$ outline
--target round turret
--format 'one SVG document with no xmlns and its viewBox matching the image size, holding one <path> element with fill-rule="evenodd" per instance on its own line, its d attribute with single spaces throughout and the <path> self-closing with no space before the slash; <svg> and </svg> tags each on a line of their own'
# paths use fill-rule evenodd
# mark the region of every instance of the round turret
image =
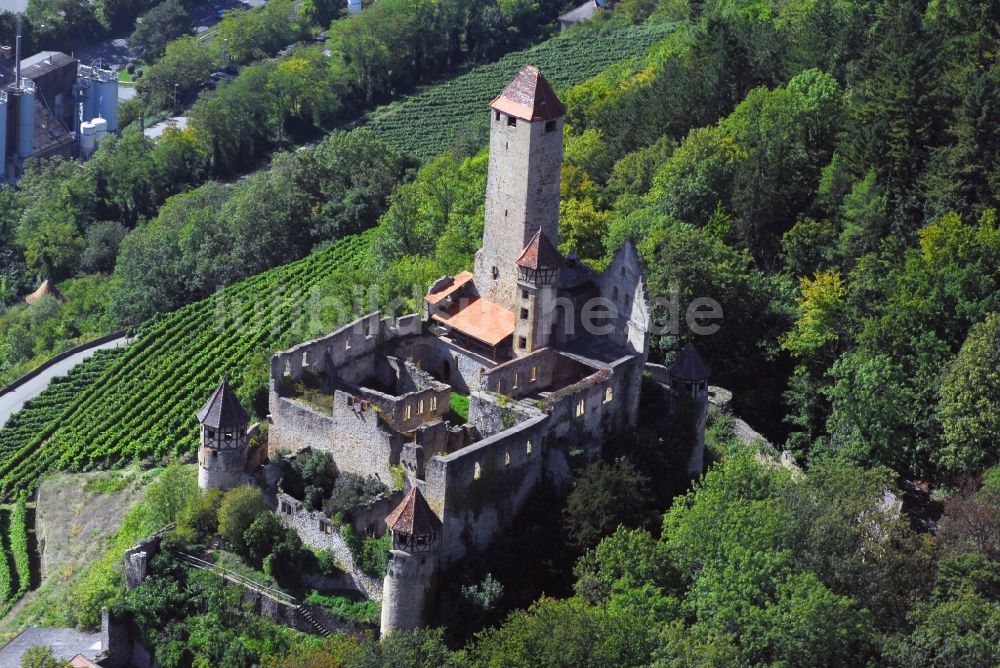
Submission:
<svg viewBox="0 0 1000 668">
<path fill-rule="evenodd" d="M 393 547 L 383 585 L 383 596 L 381 610 L 381 633 L 383 637 L 394 631 L 418 628 L 423 625 L 424 611 L 427 597 L 432 587 L 437 563 L 436 552 L 442 523 L 427 503 L 418 488 L 412 487 L 397 508 L 385 520 L 391 532 Z"/>
<path fill-rule="evenodd" d="M 199 449 L 199 485 L 202 489 L 213 488 L 227 489 L 242 484 L 247 457 L 247 430 L 249 418 L 228 382 L 224 379 L 197 416 L 200 424 L 201 443 Z"/>
</svg>

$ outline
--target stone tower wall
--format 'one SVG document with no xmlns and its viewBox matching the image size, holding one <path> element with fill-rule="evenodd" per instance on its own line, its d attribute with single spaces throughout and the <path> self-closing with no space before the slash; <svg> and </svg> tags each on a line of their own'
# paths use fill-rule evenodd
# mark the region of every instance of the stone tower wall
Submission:
<svg viewBox="0 0 1000 668">
<path fill-rule="evenodd" d="M 387 572 L 384 579 L 381 609 L 381 633 L 383 637 L 394 631 L 415 629 L 423 626 L 424 612 L 428 595 L 432 587 L 437 555 L 433 553 L 411 553 L 399 550 L 391 550 Z"/>
<path fill-rule="evenodd" d="M 238 486 L 243 483 L 247 456 L 247 447 L 241 447 L 229 450 L 218 450 L 201 445 L 198 456 L 199 470 L 199 488 L 204 489 L 216 488 L 227 489 Z"/>
<path fill-rule="evenodd" d="M 516 118 L 516 125 L 510 126 L 507 115 L 491 110 L 489 167 L 487 181 L 483 246 L 476 254 L 475 283 L 481 295 L 493 302 L 513 310 L 520 294 L 517 288 L 518 274 L 515 262 L 533 235 L 540 229 L 555 246 L 559 243 L 558 231 L 561 169 L 563 149 L 563 118 L 553 121 L 554 125 L 546 132 L 547 121 L 530 122 Z M 499 276 L 494 280 L 493 267 Z"/>
</svg>

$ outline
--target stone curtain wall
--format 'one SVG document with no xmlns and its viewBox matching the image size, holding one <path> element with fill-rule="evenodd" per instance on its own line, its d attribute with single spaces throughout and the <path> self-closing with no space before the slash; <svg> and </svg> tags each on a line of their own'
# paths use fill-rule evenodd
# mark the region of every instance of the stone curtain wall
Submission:
<svg viewBox="0 0 1000 668">
<path fill-rule="evenodd" d="M 424 494 L 430 506 L 442 520 L 443 524 L 440 554 L 445 563 L 458 559 L 471 549 L 482 550 L 490 545 L 499 531 L 509 525 L 529 494 L 542 479 L 544 442 L 548 431 L 549 416 L 539 415 L 516 426 L 444 457 L 436 456 L 428 460 Z"/>
<path fill-rule="evenodd" d="M 328 336 L 303 343 L 273 356 L 271 362 L 271 376 L 272 388 L 284 378 L 295 380 L 301 378 L 304 369 L 311 369 L 334 376 L 337 369 L 356 359 L 372 353 L 380 345 L 397 337 L 418 334 L 423 330 L 419 315 L 413 314 L 399 318 L 394 325 L 391 318 L 381 318 L 378 312 L 363 317 L 336 330 Z"/>
<path fill-rule="evenodd" d="M 610 264 L 600 276 L 600 292 L 602 297 L 612 302 L 618 317 L 612 337 L 616 343 L 644 356 L 644 362 L 648 347 L 648 335 L 652 322 L 646 298 L 642 269 L 636 248 L 631 241 L 627 241 L 615 254 Z"/>
<path fill-rule="evenodd" d="M 561 389 L 550 396 L 545 409 L 551 415 L 555 436 L 559 439 L 586 447 L 590 456 L 597 457 L 603 438 L 634 426 L 637 415 L 641 386 L 642 358 L 637 356 L 624 358 L 574 384 Z M 607 392 L 611 388 L 610 399 Z"/>
<path fill-rule="evenodd" d="M 382 600 L 382 582 L 367 575 L 354 563 L 353 555 L 339 532 L 322 512 L 305 510 L 300 502 L 285 494 L 278 494 L 277 498 L 278 504 L 277 515 L 285 525 L 294 528 L 305 545 L 318 550 L 331 550 L 337 563 L 346 575 L 344 582 L 345 587 L 355 589 L 373 600 Z M 330 526 L 330 532 L 324 531 L 321 527 L 321 521 Z"/>
<path fill-rule="evenodd" d="M 523 357 L 506 362 L 485 372 L 482 377 L 482 387 L 490 391 L 508 395 L 516 399 L 553 387 L 556 367 L 560 358 L 558 354 L 550 348 L 543 348 Z M 532 369 L 536 379 L 532 380 Z"/>
<path fill-rule="evenodd" d="M 464 349 L 448 339 L 430 335 L 421 336 L 401 338 L 393 341 L 387 348 L 392 354 L 419 365 L 420 369 L 437 377 L 457 391 L 463 393 L 467 393 L 480 389 L 480 375 L 494 363 L 482 356 Z"/>
<path fill-rule="evenodd" d="M 352 395 L 339 391 L 334 393 L 334 405 L 330 414 L 322 413 L 298 400 L 280 396 L 271 391 L 271 413 L 273 422 L 268 435 L 270 456 L 280 451 L 293 453 L 306 447 L 329 452 L 333 457 L 339 471 L 363 475 L 374 475 L 387 485 L 391 485 L 390 466 L 398 462 L 403 443 L 403 437 L 388 430 L 381 422 L 377 411 L 371 405 L 365 409 L 356 402 L 348 406 Z"/>
</svg>

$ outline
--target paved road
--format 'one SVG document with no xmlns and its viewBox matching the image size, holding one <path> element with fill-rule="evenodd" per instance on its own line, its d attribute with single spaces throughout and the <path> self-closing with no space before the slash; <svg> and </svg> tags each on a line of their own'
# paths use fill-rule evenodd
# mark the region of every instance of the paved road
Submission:
<svg viewBox="0 0 1000 668">
<path fill-rule="evenodd" d="M 144 133 L 146 137 L 157 141 L 162 135 L 164 131 L 167 127 L 174 127 L 183 130 L 187 127 L 187 117 L 182 116 L 171 117 L 164 121 L 145 129 Z"/>
<path fill-rule="evenodd" d="M 34 627 L 23 632 L 0 650 L 0 668 L 19 668 L 21 664 L 21 656 L 31 647 L 39 645 L 52 647 L 57 658 L 68 660 L 79 654 L 94 660 L 101 649 L 101 633 L 85 633 L 72 629 L 46 628 Z"/>
<path fill-rule="evenodd" d="M 33 398 L 42 392 L 54 378 L 65 375 L 74 367 L 94 354 L 97 350 L 114 348 L 124 344 L 128 340 L 121 338 L 82 352 L 62 360 L 9 394 L 0 396 L 0 427 L 4 424 L 11 415 L 21 409 L 25 402 Z"/>
<path fill-rule="evenodd" d="M 29 0 L 0 0 L 0 11 L 17 12 L 23 13 L 26 9 Z"/>
</svg>

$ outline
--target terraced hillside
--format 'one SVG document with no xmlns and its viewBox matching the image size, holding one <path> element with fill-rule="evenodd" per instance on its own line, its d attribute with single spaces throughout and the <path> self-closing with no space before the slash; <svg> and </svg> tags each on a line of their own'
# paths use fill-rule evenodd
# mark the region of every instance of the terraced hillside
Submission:
<svg viewBox="0 0 1000 668">
<path fill-rule="evenodd" d="M 369 118 L 370 125 L 378 134 L 401 150 L 422 160 L 445 152 L 457 139 L 487 122 L 486 105 L 525 64 L 534 64 L 542 70 L 546 78 L 558 89 L 579 83 L 603 71 L 612 64 L 645 54 L 651 46 L 667 36 L 673 29 L 673 24 L 650 23 L 621 29 L 596 38 L 588 34 L 572 32 L 553 38 L 537 46 L 509 54 L 497 62 L 478 67 L 464 75 L 434 86 L 401 102 L 386 106 L 372 113 Z"/>
<path fill-rule="evenodd" d="M 42 474 L 55 469 L 83 469 L 178 453 L 192 454 L 197 441 L 193 416 L 223 374 L 229 374 L 237 383 L 254 357 L 278 349 L 316 289 L 335 273 L 342 275 L 360 267 L 367 242 L 365 234 L 345 239 L 302 260 L 279 267 L 232 285 L 214 296 L 157 317 L 139 327 L 130 346 L 100 353 L 80 365 L 67 377 L 56 382 L 13 417 L 0 432 L 0 496 L 6 499 L 34 491 Z"/>
</svg>

